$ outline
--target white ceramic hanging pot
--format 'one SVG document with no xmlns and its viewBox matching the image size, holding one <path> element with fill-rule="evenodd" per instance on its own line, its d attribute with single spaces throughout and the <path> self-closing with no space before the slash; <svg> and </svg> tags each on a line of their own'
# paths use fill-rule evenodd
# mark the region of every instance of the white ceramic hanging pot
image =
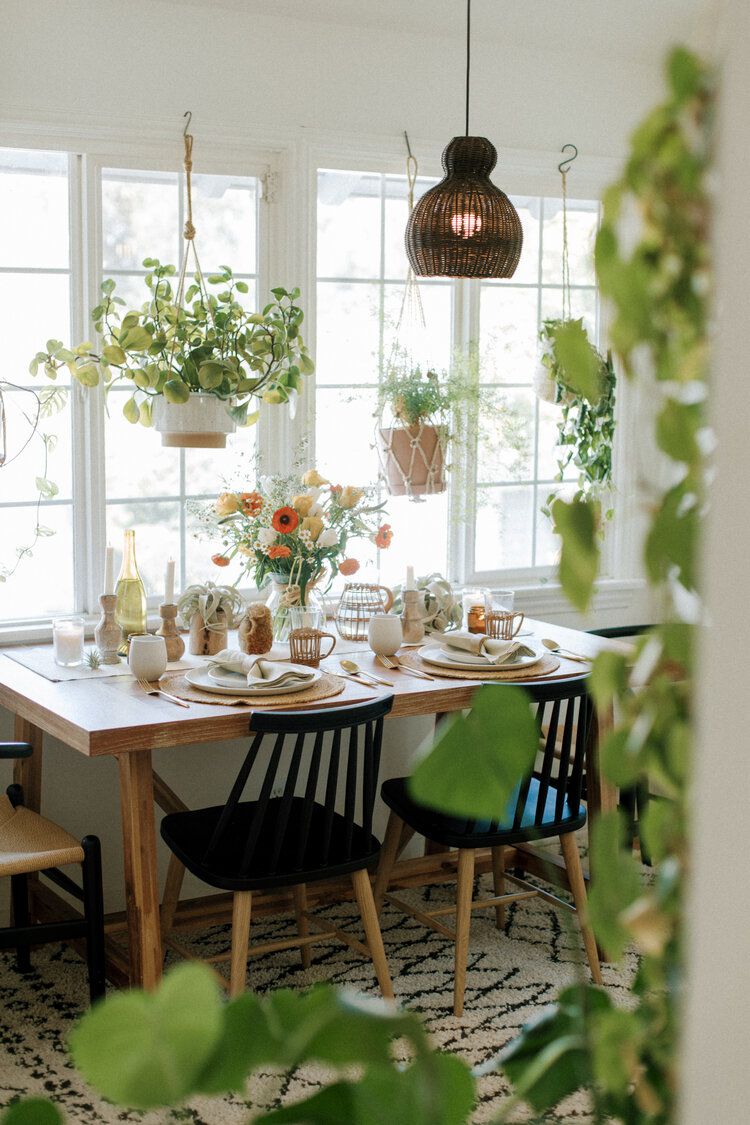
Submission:
<svg viewBox="0 0 750 1125">
<path fill-rule="evenodd" d="M 211 394 L 195 392 L 191 394 L 185 403 L 170 403 L 161 394 L 153 399 L 152 416 L 155 429 L 160 432 L 163 446 L 182 448 L 225 448 L 227 434 L 235 432 L 236 424 L 227 411 L 232 404 Z"/>
</svg>

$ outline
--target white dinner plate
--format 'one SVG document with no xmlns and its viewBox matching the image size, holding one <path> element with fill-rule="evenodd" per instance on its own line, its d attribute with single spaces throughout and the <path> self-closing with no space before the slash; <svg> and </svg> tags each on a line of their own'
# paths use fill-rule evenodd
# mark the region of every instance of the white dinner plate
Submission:
<svg viewBox="0 0 750 1125">
<path fill-rule="evenodd" d="M 479 668 L 489 671 L 497 671 L 509 668 L 522 668 L 532 666 L 540 661 L 544 655 L 544 651 L 535 651 L 532 656 L 519 656 L 499 664 L 492 664 L 485 659 L 468 652 L 455 659 L 447 655 L 443 646 L 429 645 L 419 650 L 420 657 L 427 662 L 436 666 L 446 668 L 453 668 L 473 671 Z"/>
<path fill-rule="evenodd" d="M 250 687 L 245 676 L 234 673 L 224 674 L 221 684 L 210 677 L 208 668 L 202 667 L 189 670 L 185 676 L 188 683 L 199 689 L 219 694 L 245 696 L 282 695 L 299 693 L 306 690 L 319 680 L 322 674 L 319 669 L 310 669 L 303 666 L 290 664 L 290 668 L 296 668 L 312 673 L 310 680 L 304 684 L 288 684 L 280 687 L 260 681 L 257 686 Z"/>
</svg>

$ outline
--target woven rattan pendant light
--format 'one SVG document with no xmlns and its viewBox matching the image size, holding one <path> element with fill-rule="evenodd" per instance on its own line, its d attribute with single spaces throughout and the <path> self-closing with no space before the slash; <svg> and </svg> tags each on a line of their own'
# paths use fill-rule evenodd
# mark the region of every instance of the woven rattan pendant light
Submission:
<svg viewBox="0 0 750 1125">
<path fill-rule="evenodd" d="M 437 185 L 426 192 L 416 204 L 407 224 L 405 242 L 408 259 L 416 275 L 473 278 L 507 278 L 513 276 L 520 258 L 523 236 L 520 219 L 510 199 L 489 180 L 497 158 L 496 150 L 488 138 L 469 136 L 469 103 L 471 0 L 467 1 L 466 132 L 464 137 L 454 137 L 443 152 L 442 160 L 445 176 Z"/>
</svg>

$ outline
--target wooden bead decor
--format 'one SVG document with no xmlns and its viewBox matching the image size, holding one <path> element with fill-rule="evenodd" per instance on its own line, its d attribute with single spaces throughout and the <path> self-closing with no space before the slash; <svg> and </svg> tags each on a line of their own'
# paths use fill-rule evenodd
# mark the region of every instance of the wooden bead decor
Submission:
<svg viewBox="0 0 750 1125">
<path fill-rule="evenodd" d="M 257 603 L 252 603 L 247 609 L 238 627 L 238 641 L 241 651 L 248 654 L 263 655 L 271 650 L 273 643 L 273 623 L 271 611 L 265 604 Z"/>
<path fill-rule="evenodd" d="M 386 586 L 362 583 L 346 583 L 335 617 L 336 628 L 344 640 L 366 641 L 369 622 L 374 614 L 387 613 L 393 605 L 393 594 Z"/>
</svg>

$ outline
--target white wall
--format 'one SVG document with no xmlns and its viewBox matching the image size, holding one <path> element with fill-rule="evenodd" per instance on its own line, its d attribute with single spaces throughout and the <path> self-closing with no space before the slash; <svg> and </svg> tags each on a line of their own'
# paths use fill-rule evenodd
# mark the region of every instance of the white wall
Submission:
<svg viewBox="0 0 750 1125">
<path fill-rule="evenodd" d="M 179 130 L 185 108 L 192 110 L 196 146 L 208 146 L 212 137 L 238 148 L 261 145 L 281 153 L 289 221 L 283 225 L 291 261 L 304 252 L 303 223 L 289 201 L 307 167 L 299 153 L 307 146 L 347 152 L 347 145 L 400 156 L 403 129 L 407 127 L 424 169 L 434 168 L 445 142 L 463 127 L 463 16 L 454 0 L 416 0 L 411 4 L 348 4 L 348 23 L 327 23 L 310 15 L 325 5 L 289 2 L 282 7 L 257 0 L 208 0 L 177 4 L 161 0 L 3 0 L 0 10 L 0 144 L 34 144 L 41 135 L 52 145 L 112 143 L 113 135 L 132 143 L 142 137 L 167 158 L 180 155 Z M 581 151 L 575 183 L 600 183 L 615 171 L 630 129 L 662 92 L 661 45 L 691 33 L 697 0 L 689 2 L 690 18 L 665 26 L 638 0 L 640 17 L 653 23 L 653 33 L 644 25 L 624 56 L 617 52 L 622 39 L 596 0 L 569 0 L 563 17 L 557 0 L 508 5 L 514 22 L 506 29 L 504 4 L 476 4 L 472 83 L 472 131 L 490 136 L 500 152 L 497 182 L 513 191 L 538 190 L 542 173 L 555 191 L 560 145 L 573 140 Z M 78 833 L 97 832 L 104 838 L 108 909 L 121 906 L 119 825 L 115 763 L 87 760 L 51 741 L 47 758 L 45 809 Z M 157 754 L 157 768 L 191 802 L 220 799 L 237 760 L 239 748 L 207 746 Z M 419 719 L 388 725 L 383 776 L 404 771 L 428 724 Z M 600 598 L 598 619 L 602 624 L 649 617 L 648 605 L 627 589 Z M 539 591 L 521 607 L 539 616 L 572 622 L 575 616 L 554 606 L 549 592 Z M 623 445 L 623 458 L 641 457 L 634 432 Z M 355 26 L 365 8 L 371 25 L 383 10 L 381 26 Z M 0 713 L 0 737 L 10 735 L 10 717 Z M 622 8 L 611 0 L 611 18 L 624 19 Z M 502 173 L 504 157 L 514 165 L 508 181 Z M 416 20 L 420 4 L 433 20 Z M 631 4 L 624 30 L 633 31 Z M 392 16 L 404 11 L 406 30 Z M 622 498 L 634 513 L 636 496 Z M 5 784 L 10 768 L 3 766 L 0 783 Z M 523 177 L 535 176 L 533 189 Z"/>
</svg>

